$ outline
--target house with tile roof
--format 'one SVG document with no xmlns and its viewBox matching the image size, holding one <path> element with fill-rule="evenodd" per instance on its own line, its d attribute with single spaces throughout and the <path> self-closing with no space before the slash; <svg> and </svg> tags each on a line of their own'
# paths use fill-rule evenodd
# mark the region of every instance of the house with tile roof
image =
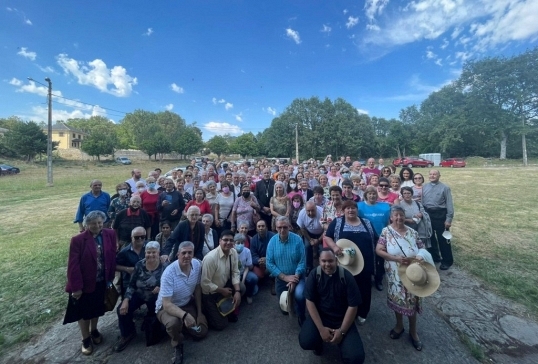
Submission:
<svg viewBox="0 0 538 364">
<path fill-rule="evenodd" d="M 90 135 L 86 132 L 77 130 L 68 126 L 60 122 L 56 122 L 58 123 L 52 125 L 52 142 L 58 142 L 58 149 L 80 149 L 82 141 Z M 49 132 L 46 126 L 43 130 L 46 135 Z"/>
</svg>

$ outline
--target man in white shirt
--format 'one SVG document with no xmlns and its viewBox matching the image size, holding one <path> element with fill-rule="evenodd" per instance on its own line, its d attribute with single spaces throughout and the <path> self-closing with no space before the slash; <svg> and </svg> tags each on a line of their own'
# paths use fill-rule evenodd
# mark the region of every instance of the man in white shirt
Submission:
<svg viewBox="0 0 538 364">
<path fill-rule="evenodd" d="M 313 267 L 313 263 L 314 255 L 318 256 L 319 250 L 322 246 L 322 238 L 323 228 L 320 221 L 323 214 L 323 209 L 312 201 L 308 201 L 298 215 L 297 223 L 301 230 L 305 246 L 306 262 L 306 269 L 307 275 Z"/>
</svg>

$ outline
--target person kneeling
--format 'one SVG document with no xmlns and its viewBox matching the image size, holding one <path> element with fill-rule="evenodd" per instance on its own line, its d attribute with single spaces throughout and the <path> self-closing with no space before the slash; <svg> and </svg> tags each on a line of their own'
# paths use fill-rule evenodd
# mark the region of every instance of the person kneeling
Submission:
<svg viewBox="0 0 538 364">
<path fill-rule="evenodd" d="M 201 262 L 194 258 L 194 244 L 188 240 L 179 244 L 177 258 L 164 272 L 161 279 L 161 287 L 156 304 L 157 319 L 166 327 L 167 332 L 171 339 L 171 344 L 175 349 L 175 358 L 173 363 L 178 364 L 183 363 L 183 334 L 188 334 L 195 339 L 202 339 L 207 335 L 208 327 L 206 319 L 202 312 L 201 288 L 200 284 L 202 267 Z"/>
<path fill-rule="evenodd" d="M 252 297 L 257 293 L 258 289 L 257 282 L 258 284 L 258 277 L 252 271 L 253 266 L 252 261 L 251 251 L 244 246 L 245 242 L 245 236 L 242 234 L 236 234 L 234 237 L 234 247 L 238 254 L 238 262 L 241 280 L 240 284 L 241 288 L 241 293 L 245 292 L 248 304 L 252 304 Z"/>
<path fill-rule="evenodd" d="M 359 289 L 352 274 L 343 268 L 338 266 L 336 257 L 332 249 L 324 248 L 321 253 L 319 259 L 320 266 L 316 269 L 312 270 L 306 282 L 305 293 L 307 310 L 309 314 L 301 328 L 299 336 L 299 342 L 302 349 L 307 350 L 314 350 L 315 355 L 321 355 L 323 350 L 323 342 L 339 345 L 343 363 L 363 363 L 365 358 L 364 348 L 359 334 L 353 320 L 357 313 L 357 308 L 361 301 Z"/>
</svg>

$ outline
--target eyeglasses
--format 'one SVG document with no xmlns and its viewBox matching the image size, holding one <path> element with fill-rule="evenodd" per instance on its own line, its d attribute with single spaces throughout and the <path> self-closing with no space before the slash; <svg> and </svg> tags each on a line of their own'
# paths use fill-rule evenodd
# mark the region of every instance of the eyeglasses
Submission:
<svg viewBox="0 0 538 364">
<path fill-rule="evenodd" d="M 388 185 L 379 185 L 380 188 L 387 188 L 390 186 Z"/>
<path fill-rule="evenodd" d="M 146 236 L 144 235 L 140 235 L 142 236 L 133 236 L 132 238 L 136 240 L 141 240 L 145 239 Z"/>
<path fill-rule="evenodd" d="M 234 242 L 234 239 L 232 238 L 222 238 L 221 240 L 226 243 Z"/>
</svg>

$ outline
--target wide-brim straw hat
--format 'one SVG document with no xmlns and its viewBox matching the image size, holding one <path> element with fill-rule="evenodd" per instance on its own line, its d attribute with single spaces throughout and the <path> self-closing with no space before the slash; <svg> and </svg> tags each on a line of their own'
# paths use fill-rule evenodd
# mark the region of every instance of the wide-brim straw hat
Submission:
<svg viewBox="0 0 538 364">
<path fill-rule="evenodd" d="M 294 294 L 289 294 L 289 291 L 286 290 L 281 293 L 279 301 L 279 304 L 282 311 L 286 312 L 291 315 L 294 315 L 295 311 L 294 310 Z"/>
<path fill-rule="evenodd" d="M 340 266 L 348 270 L 354 276 L 359 274 L 363 270 L 364 266 L 364 259 L 362 254 L 360 250 L 355 243 L 350 240 L 346 239 L 340 239 L 335 243 L 342 251 L 341 255 L 337 257 Z"/>
<path fill-rule="evenodd" d="M 398 268 L 398 272 L 401 280 L 405 288 L 411 293 L 419 297 L 427 297 L 434 293 L 440 287 L 440 277 L 436 267 L 427 262 L 423 261 L 415 261 L 408 265 L 400 265 Z"/>
</svg>

